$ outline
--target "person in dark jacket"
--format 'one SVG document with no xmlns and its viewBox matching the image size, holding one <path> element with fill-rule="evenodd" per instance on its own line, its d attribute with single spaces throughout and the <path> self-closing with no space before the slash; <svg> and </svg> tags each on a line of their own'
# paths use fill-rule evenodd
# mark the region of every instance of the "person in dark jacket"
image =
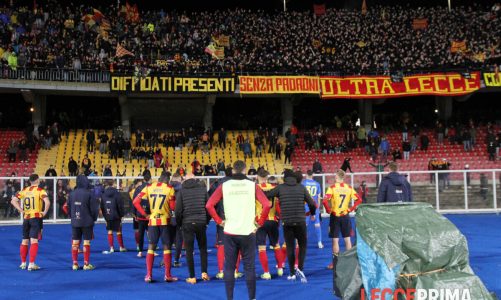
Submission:
<svg viewBox="0 0 501 300">
<path fill-rule="evenodd" d="M 91 129 L 86 133 L 87 147 L 87 152 L 93 153 L 95 144 L 96 137 L 95 132 L 94 134 L 93 129 Z"/>
<path fill-rule="evenodd" d="M 122 235 L 122 219 L 124 216 L 124 204 L 118 191 L 114 186 L 114 180 L 106 180 L 106 187 L 102 195 L 101 204 L 101 211 L 103 216 L 106 221 L 106 227 L 108 235 L 108 241 L 110 249 L 109 252 L 114 253 L 113 231 L 117 233 L 117 238 L 120 248 L 120 252 L 126 252 L 127 250 L 124 246 Z"/>
<path fill-rule="evenodd" d="M 340 169 L 344 171 L 345 172 L 347 172 L 348 169 L 352 174 L 353 172 L 351 168 L 350 161 L 351 161 L 351 157 L 346 157 L 348 158 L 345 158 L 342 165 Z"/>
<path fill-rule="evenodd" d="M 296 174 L 291 170 L 284 171 L 284 183 L 279 185 L 275 188 L 265 193 L 270 200 L 278 196 L 278 203 L 281 212 L 280 217 L 283 224 L 284 239 L 286 244 L 288 261 L 289 263 L 290 276 L 288 276 L 288 280 L 295 280 L 298 276 L 303 283 L 307 282 L 306 278 L 303 272 L 307 241 L 307 235 L 305 217 L 305 202 L 308 204 L 311 220 L 315 221 L 316 204 L 305 187 L 301 185 L 302 177 L 301 173 Z M 298 267 L 294 273 L 295 251 L 295 241 L 298 240 L 299 252 Z"/>
<path fill-rule="evenodd" d="M 145 216 L 141 215 L 137 210 L 134 205 L 132 207 L 134 216 L 137 222 L 137 238 L 136 236 L 137 244 L 137 250 L 138 252 L 137 257 L 143 257 L 144 241 L 145 232 L 147 232 L 148 228 L 149 219 Z M 143 183 L 138 187 L 134 191 L 132 199 L 133 201 L 137 197 L 146 186 L 151 183 L 151 175 L 147 174 L 143 176 Z M 142 198 L 141 202 L 141 206 L 146 213 L 150 215 L 150 209 L 148 200 Z"/>
<path fill-rule="evenodd" d="M 85 175 L 78 175 L 76 181 L 76 189 L 70 193 L 64 209 L 71 219 L 72 231 L 72 248 L 73 270 L 78 270 L 78 254 L 80 242 L 83 237 L 84 261 L 83 270 L 93 270 L 94 266 L 90 264 L 90 241 L 93 236 L 93 227 L 99 213 L 99 205 L 90 189 L 90 185 L 89 181 Z"/>
<path fill-rule="evenodd" d="M 170 241 L 175 244 L 176 251 L 175 254 L 173 267 L 181 267 L 180 260 L 183 248 L 183 237 L 181 223 L 182 222 L 178 222 L 175 213 L 171 219 L 171 225 L 175 226 L 175 240 Z M 177 194 L 182 188 L 182 178 L 179 173 L 175 173 L 171 178 L 170 184 L 174 189 Z"/>
<path fill-rule="evenodd" d="M 187 265 L 188 263 L 189 277 L 185 280 L 192 285 L 196 283 L 193 257 L 194 249 L 194 241 L 196 237 L 199 248 L 201 262 L 202 280 L 207 281 L 210 279 L 207 273 L 207 241 L 206 232 L 210 217 L 205 208 L 208 198 L 207 189 L 190 173 L 182 184 L 182 188 L 176 195 L 176 203 L 175 214 L 177 223 L 182 226 L 183 236 L 185 243 Z"/>
<path fill-rule="evenodd" d="M 314 173 L 319 174 L 323 172 L 322 164 L 320 163 L 319 159 L 316 159 L 314 163 L 313 162 L 313 167 L 312 169 Z"/>
<path fill-rule="evenodd" d="M 78 171 L 78 166 L 77 162 L 72 158 L 74 157 L 70 157 L 69 161 L 68 166 L 69 175 L 72 176 L 76 176 Z"/>
<path fill-rule="evenodd" d="M 411 187 L 405 176 L 398 173 L 398 166 L 394 161 L 389 164 L 390 173 L 383 178 L 380 185 L 379 190 L 378 188 L 377 202 L 412 202 L 412 194 Z"/>
</svg>

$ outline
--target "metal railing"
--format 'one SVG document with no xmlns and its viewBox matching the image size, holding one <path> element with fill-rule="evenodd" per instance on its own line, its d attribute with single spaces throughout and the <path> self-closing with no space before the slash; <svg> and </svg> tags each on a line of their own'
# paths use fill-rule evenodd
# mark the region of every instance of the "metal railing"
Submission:
<svg viewBox="0 0 501 300">
<path fill-rule="evenodd" d="M 0 69 L 0 79 L 34 80 L 64 82 L 95 83 L 109 83 L 112 75 L 127 75 L 131 76 L 135 70 L 118 70 L 112 73 L 108 70 L 84 69 L 77 70 L 70 68 L 41 68 L 19 67 L 15 70 L 3 65 Z M 209 76 L 213 77 L 224 76 L 252 75 L 287 76 L 301 75 L 316 76 L 345 76 L 360 75 L 373 76 L 389 75 L 387 71 L 379 70 L 368 70 L 361 73 L 347 72 L 332 70 L 304 71 L 280 71 L 282 70 L 264 72 L 243 70 L 237 70 L 233 72 L 227 71 L 193 71 L 171 70 L 160 70 L 152 69 L 150 75 L 188 76 L 205 77 Z M 442 73 L 461 73 L 465 72 L 465 68 L 437 68 L 433 69 L 408 70 L 401 73 L 404 76 L 416 74 L 424 74 L 437 72 Z M 467 72 L 480 71 L 480 69 L 470 68 Z"/>
<path fill-rule="evenodd" d="M 501 193 L 499 193 L 501 177 L 501 169 L 486 169 L 484 170 L 458 170 L 436 171 L 402 171 L 401 174 L 406 175 L 413 189 L 413 202 L 429 202 L 439 213 L 501 213 Z M 63 180 L 71 190 L 75 185 L 75 177 L 40 177 L 42 187 L 47 190 L 51 205 L 46 221 L 50 223 L 64 223 L 69 221 L 66 215 L 62 214 L 62 206 L 66 199 L 58 199 L 58 181 Z M 22 218 L 11 205 L 6 183 L 14 180 L 18 189 L 23 189 L 27 184 L 28 177 L 0 177 L 1 188 L 0 209 L 0 224 L 22 224 Z M 363 172 L 361 173 L 350 173 L 346 174 L 345 182 L 358 190 L 360 184 L 364 181 L 369 189 L 369 194 L 366 202 L 376 202 L 377 187 L 387 173 L 377 172 Z M 122 193 L 122 197 L 126 211 L 126 221 L 132 217 L 132 204 L 128 192 L 134 180 L 142 177 L 88 177 L 92 185 L 101 184 L 106 180 L 113 180 L 115 185 Z M 322 188 L 321 197 L 325 192 L 326 188 L 335 182 L 335 174 L 315 174 L 314 179 L 318 181 Z M 208 188 L 222 176 L 197 177 L 205 183 Z M 276 175 L 281 181 L 282 175 Z"/>
</svg>

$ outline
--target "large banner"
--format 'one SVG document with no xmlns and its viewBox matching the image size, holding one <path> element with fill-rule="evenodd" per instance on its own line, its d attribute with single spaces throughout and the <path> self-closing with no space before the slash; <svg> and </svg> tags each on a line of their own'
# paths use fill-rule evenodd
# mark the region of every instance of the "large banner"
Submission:
<svg viewBox="0 0 501 300">
<path fill-rule="evenodd" d="M 316 94 L 320 94 L 319 77 L 315 76 L 239 76 L 240 90 L 240 94 Z"/>
<path fill-rule="evenodd" d="M 484 81 L 486 87 L 501 87 L 501 73 L 483 73 Z"/>
<path fill-rule="evenodd" d="M 111 76 L 110 89 L 113 92 L 138 92 L 161 93 L 231 93 L 235 91 L 235 77 L 185 77 L 163 76 L 148 76 L 144 77 L 128 76 Z"/>
<path fill-rule="evenodd" d="M 480 89 L 480 72 L 473 72 L 468 76 L 463 76 L 459 74 L 434 74 L 407 76 L 402 78 L 401 82 L 394 82 L 389 76 L 375 77 L 360 76 L 346 77 L 332 77 L 328 76 L 320 77 L 321 88 L 322 92 L 320 96 L 324 99 L 345 98 L 378 98 L 399 97 L 423 95 L 430 95 L 453 96 L 468 94 Z"/>
</svg>

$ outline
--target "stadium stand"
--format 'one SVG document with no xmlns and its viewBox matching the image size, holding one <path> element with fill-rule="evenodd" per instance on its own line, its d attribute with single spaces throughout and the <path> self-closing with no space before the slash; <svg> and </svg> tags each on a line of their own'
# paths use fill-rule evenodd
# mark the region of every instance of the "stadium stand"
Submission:
<svg viewBox="0 0 501 300">
<path fill-rule="evenodd" d="M 499 165 L 497 162 L 488 160 L 486 137 L 486 128 L 479 128 L 477 135 L 477 142 L 472 151 L 465 151 L 462 144 L 451 144 L 446 141 L 443 145 L 439 145 L 434 131 L 428 130 L 424 131 L 430 139 L 430 144 L 427 151 L 422 150 L 419 148 L 410 154 L 410 160 L 398 160 L 401 171 L 424 171 L 428 170 L 428 164 L 431 158 L 446 159 L 450 164 L 450 170 L 462 170 L 468 164 L 471 169 L 496 169 Z M 324 173 L 333 173 L 340 168 L 345 158 L 351 157 L 351 169 L 355 172 L 375 172 L 374 166 L 370 166 L 371 158 L 364 148 L 356 148 L 346 153 L 326 154 L 306 151 L 302 133 L 298 141 L 299 145 L 294 152 L 292 162 L 294 166 L 299 167 L 303 170 L 311 169 L 316 158 L 322 163 Z M 402 134 L 398 131 L 385 134 L 392 148 L 399 148 L 402 152 Z M 328 133 L 328 139 L 334 141 L 343 141 L 345 131 L 335 130 Z M 374 176 L 361 176 L 357 178 L 358 183 L 363 180 L 369 182 L 374 182 Z M 424 180 L 428 175 L 413 175 L 413 180 Z M 462 174 L 453 174 L 451 179 L 462 180 Z"/>
<path fill-rule="evenodd" d="M 36 167 L 36 172 L 42 174 L 47 170 L 50 165 L 54 165 L 59 175 L 63 171 L 68 174 L 67 166 L 70 157 L 73 157 L 76 162 L 80 164 L 85 155 L 88 155 L 93 165 L 92 169 L 95 169 L 100 176 L 105 165 L 109 163 L 114 174 L 118 170 L 121 174 L 125 171 L 125 176 L 140 176 L 146 164 L 145 160 L 140 161 L 134 158 L 130 163 L 124 163 L 123 158 L 118 158 L 116 161 L 110 158 L 109 154 L 101 154 L 98 150 L 93 153 L 88 153 L 84 130 L 70 131 L 68 136 L 62 136 L 59 145 L 49 150 L 41 150 Z M 175 171 L 178 166 L 183 166 L 191 170 L 190 164 L 195 158 L 203 165 L 209 164 L 215 166 L 220 158 L 227 163 L 244 158 L 243 152 L 238 150 L 236 140 L 239 133 L 252 141 L 257 131 L 227 131 L 227 145 L 225 149 L 215 147 L 210 150 L 208 154 L 202 154 L 200 148 L 195 154 L 191 154 L 191 147 L 183 147 L 182 150 L 175 150 L 171 147 L 167 148 L 163 145 L 159 145 L 163 155 L 167 158 L 171 171 Z M 274 159 L 274 154 L 263 152 L 262 157 L 256 157 L 244 159 L 250 167 L 251 163 L 257 168 L 262 165 L 273 174 L 281 174 L 285 166 L 282 162 Z M 158 176 L 162 173 L 162 168 L 154 168 L 150 170 L 153 176 Z M 130 142 L 135 145 L 135 136 L 133 135 Z M 251 144 L 252 150 L 255 154 L 255 145 Z M 111 136 L 111 131 L 107 131 L 108 136 Z M 103 130 L 95 130 L 95 132 L 100 132 Z"/>
<path fill-rule="evenodd" d="M 19 72 L 1 72 L 6 77 L 38 78 L 37 69 L 54 69 L 80 72 L 84 70 L 124 72 L 146 67 L 148 72 L 198 73 L 211 72 L 237 73 L 254 72 L 330 73 L 335 72 L 354 74 L 382 74 L 394 70 L 418 72 L 456 68 L 480 68 L 492 65 L 492 59 L 500 58 L 501 52 L 498 39 L 500 25 L 499 11 L 486 7 L 454 7 L 449 14 L 446 7 L 417 8 L 394 6 L 374 6 L 364 15 L 360 11 L 328 9 L 324 16 L 316 16 L 309 11 L 281 13 L 235 9 L 182 13 L 158 11 L 136 11 L 138 20 L 131 19 L 125 8 L 113 5 L 97 10 L 91 7 L 65 6 L 56 1 L 39 3 L 37 11 L 27 7 L 4 8 L 0 12 L 0 54 L 4 71 L 14 70 Z M 229 47 L 221 60 L 214 60 L 206 52 L 206 47 L 221 36 L 229 37 Z M 92 77 L 82 73 L 71 77 L 67 74 L 55 76 L 50 80 L 102 81 L 104 77 Z M 121 55 L 115 56 L 118 36 L 122 44 Z M 124 56 L 125 50 L 133 54 Z M 454 46 L 457 51 L 450 50 Z"/>
<path fill-rule="evenodd" d="M 38 155 L 38 150 L 36 147 L 32 153 L 29 149 L 26 150 L 27 154 L 27 161 L 23 162 L 19 161 L 19 153 L 16 154 L 16 162 L 9 162 L 8 154 L 7 152 L 10 145 L 12 141 L 19 141 L 25 137 L 23 131 L 14 131 L 8 130 L 6 131 L 2 131 L 0 135 L 0 152 L 1 156 L 0 163 L 0 176 L 10 176 L 14 172 L 20 176 L 28 176 L 32 173 L 35 168 L 36 163 Z"/>
</svg>

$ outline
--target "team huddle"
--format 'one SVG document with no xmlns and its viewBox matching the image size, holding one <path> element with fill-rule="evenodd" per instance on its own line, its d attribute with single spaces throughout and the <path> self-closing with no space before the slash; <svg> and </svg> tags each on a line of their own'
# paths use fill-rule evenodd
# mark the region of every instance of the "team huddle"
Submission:
<svg viewBox="0 0 501 300">
<path fill-rule="evenodd" d="M 146 273 L 145 282 L 153 282 L 153 266 L 158 244 L 161 239 L 163 252 L 164 282 L 174 282 L 179 279 L 171 274 L 173 250 L 175 244 L 174 266 L 180 266 L 179 260 L 184 243 L 189 274 L 186 282 L 194 285 L 197 281 L 194 268 L 194 244 L 195 238 L 199 247 L 201 264 L 201 280 L 206 281 L 210 280 L 207 270 L 207 242 L 206 231 L 211 218 L 217 225 L 216 239 L 218 270 L 216 278 L 225 280 L 227 299 L 233 299 L 233 291 L 236 279 L 244 275 L 237 270 L 241 259 L 243 263 L 249 299 L 256 299 L 255 256 L 257 246 L 259 261 L 264 272 L 260 277 L 265 280 L 272 279 L 266 250 L 268 241 L 274 253 L 278 277 L 283 275 L 287 259 L 289 270 L 287 279 L 308 282 L 303 272 L 306 254 L 307 224 L 313 224 L 318 247 L 323 248 L 319 210 L 322 203 L 330 215 L 329 236 L 332 240 L 333 261 L 329 268 L 334 268 L 339 254 L 339 232 L 344 240 L 347 249 L 351 248 L 350 237 L 352 230 L 349 214 L 362 202 L 355 190 L 343 181 L 345 173 L 340 169 L 336 174 L 336 183 L 327 188 L 322 202 L 320 184 L 313 179 L 313 173 L 309 170 L 305 180 L 300 172 L 285 170 L 283 183 L 279 184 L 278 179 L 264 170 L 258 171 L 256 183 L 245 176 L 246 166 L 243 161 L 237 161 L 226 172 L 226 176 L 218 180 L 207 190 L 206 186 L 191 175 L 183 178 L 178 174 L 163 173 L 157 181 L 152 182 L 149 177 L 134 181 L 129 193 L 132 201 L 134 217 L 133 221 L 138 257 L 143 257 L 144 236 L 147 232 Z M 124 216 L 124 204 L 119 192 L 113 185 L 113 181 L 107 182 L 98 202 L 90 187 L 90 183 L 85 175 L 77 175 L 76 188 L 69 196 L 64 208 L 71 220 L 72 232 L 72 270 L 79 270 L 78 255 L 83 240 L 83 270 L 93 270 L 94 266 L 90 262 L 90 247 L 93 236 L 93 228 L 100 211 L 106 222 L 110 252 L 115 252 L 112 233 L 116 233 L 120 251 L 128 251 L 123 245 L 121 220 Z M 30 184 L 11 199 L 13 206 L 24 215 L 22 243 L 20 247 L 21 269 L 38 270 L 35 261 L 43 227 L 43 218 L 49 210 L 50 202 L 47 193 L 39 187 L 38 175 L 34 174 L 29 177 Z M 285 242 L 281 247 L 279 240 L 279 229 L 281 223 Z M 29 249 L 29 265 L 25 264 Z"/>
</svg>

